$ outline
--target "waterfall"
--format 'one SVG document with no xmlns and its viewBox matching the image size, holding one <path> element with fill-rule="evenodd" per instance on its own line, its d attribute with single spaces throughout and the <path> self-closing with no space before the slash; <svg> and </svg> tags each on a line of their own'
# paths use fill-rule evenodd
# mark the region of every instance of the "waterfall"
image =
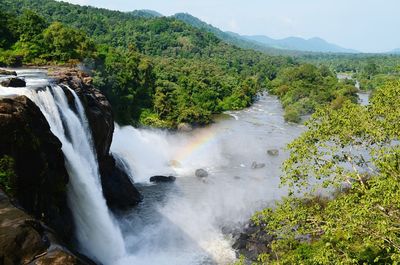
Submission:
<svg viewBox="0 0 400 265">
<path fill-rule="evenodd" d="M 31 99 L 39 108 L 49 123 L 52 133 L 62 142 L 62 149 L 65 159 L 65 163 L 70 179 L 68 186 L 68 201 L 71 208 L 76 226 L 76 236 L 80 251 L 97 261 L 106 264 L 113 264 L 116 259 L 122 258 L 125 254 L 125 247 L 122 234 L 115 222 L 107 207 L 102 191 L 99 174 L 98 164 L 92 141 L 91 133 L 83 107 L 78 97 L 74 91 L 68 88 L 74 97 L 75 107 L 78 113 L 74 112 L 69 105 L 63 89 L 57 85 L 48 85 L 44 89 L 22 88 L 0 88 L 0 95 L 11 94 L 24 95 Z"/>
</svg>

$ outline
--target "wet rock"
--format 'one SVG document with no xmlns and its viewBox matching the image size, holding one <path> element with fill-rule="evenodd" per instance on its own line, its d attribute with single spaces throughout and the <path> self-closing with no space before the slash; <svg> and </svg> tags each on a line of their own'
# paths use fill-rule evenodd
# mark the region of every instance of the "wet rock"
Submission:
<svg viewBox="0 0 400 265">
<path fill-rule="evenodd" d="M 47 227 L 40 222 L 14 206 L 7 197 L 0 189 L 0 264 L 8 265 L 19 264 L 39 264 L 44 265 L 51 264 L 76 265 L 95 264 L 87 258 L 77 254 L 72 253 L 57 240 L 51 229 Z"/>
<path fill-rule="evenodd" d="M 189 132 L 193 130 L 193 128 L 190 124 L 186 123 L 180 123 L 177 127 L 178 131 L 185 132 Z"/>
<path fill-rule="evenodd" d="M 150 182 L 154 182 L 158 183 L 159 182 L 173 182 L 177 179 L 176 178 L 175 176 L 163 176 L 159 175 L 157 176 L 153 176 L 150 178 Z"/>
<path fill-rule="evenodd" d="M 49 76 L 53 78 L 55 82 L 62 86 L 66 85 L 77 93 L 85 109 L 90 127 L 99 165 L 103 193 L 109 207 L 113 210 L 126 210 L 138 204 L 142 199 L 142 197 L 123 168 L 118 168 L 113 157 L 109 154 L 114 130 L 114 122 L 113 113 L 111 105 L 105 96 L 97 89 L 92 85 L 92 78 L 85 73 L 75 69 L 60 69 L 54 69 L 49 72 Z M 66 94 L 69 101 L 73 101 L 72 97 L 65 88 Z"/>
<path fill-rule="evenodd" d="M 279 154 L 279 150 L 277 149 L 269 149 L 268 151 L 267 149 L 267 154 L 271 156 L 278 156 Z"/>
<path fill-rule="evenodd" d="M 205 178 L 209 176 L 207 175 L 209 175 L 207 171 L 203 169 L 197 169 L 195 172 L 195 176 L 199 178 Z"/>
<path fill-rule="evenodd" d="M 24 79 L 23 78 L 15 77 L 10 77 L 12 78 L 8 78 L 1 80 L 0 84 L 4 87 L 25 87 L 26 85 L 26 83 Z"/>
<path fill-rule="evenodd" d="M 251 164 L 251 168 L 254 169 L 260 169 L 265 167 L 266 166 L 265 163 L 258 163 L 255 161 Z"/>
<path fill-rule="evenodd" d="M 249 263 L 256 262 L 259 255 L 263 253 L 271 254 L 271 244 L 275 237 L 269 234 L 265 231 L 263 226 L 257 226 L 251 222 L 248 227 L 244 229 L 242 233 L 237 236 L 235 242 L 232 247 L 236 250 L 238 256 L 243 255 Z"/>
<path fill-rule="evenodd" d="M 61 143 L 55 135 L 51 132 L 50 127 L 40 110 L 31 100 L 24 96 L 18 96 L 16 97 L 0 99 L 0 159 L 7 157 L 13 161 L 13 173 L 9 178 L 8 183 L 7 194 L 20 206 L 29 214 L 36 218 L 41 220 L 57 232 L 62 239 L 66 241 L 70 240 L 74 229 L 72 215 L 67 202 L 67 186 L 69 177 L 65 167 L 64 156 L 61 149 Z"/>
<path fill-rule="evenodd" d="M 0 69 L 0 75 L 8 75 L 17 76 L 17 73 L 14 71 L 12 71 L 4 69 Z"/>
<path fill-rule="evenodd" d="M 108 158 L 101 163 L 101 181 L 103 189 L 103 193 L 107 203 L 108 207 L 113 210 L 122 211 L 130 209 L 135 206 L 143 200 L 142 196 L 136 188 L 131 180 L 131 179 L 123 169 L 117 166 L 114 158 L 110 155 Z"/>
</svg>

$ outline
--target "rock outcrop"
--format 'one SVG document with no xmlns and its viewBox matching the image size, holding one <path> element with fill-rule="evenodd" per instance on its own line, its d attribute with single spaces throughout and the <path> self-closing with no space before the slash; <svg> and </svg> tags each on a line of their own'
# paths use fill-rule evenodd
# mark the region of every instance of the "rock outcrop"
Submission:
<svg viewBox="0 0 400 265">
<path fill-rule="evenodd" d="M 116 166 L 115 160 L 110 153 L 110 149 L 114 128 L 114 119 L 111 105 L 105 96 L 97 89 L 92 84 L 92 78 L 83 72 L 78 70 L 64 69 L 60 69 L 50 72 L 50 76 L 60 85 L 66 85 L 75 91 L 83 103 L 90 126 L 92 132 L 92 136 L 98 159 L 104 196 L 109 207 L 114 210 L 124 210 L 136 205 L 142 200 L 142 197 L 131 181 L 130 177 L 121 169 Z M 72 107 L 74 105 L 72 95 L 68 95 L 67 88 L 65 91 Z"/>
<path fill-rule="evenodd" d="M 149 178 L 150 182 L 160 183 L 163 182 L 173 182 L 177 179 L 176 178 L 175 176 L 166 176 L 156 175 L 158 176 L 153 176 Z"/>
<path fill-rule="evenodd" d="M 246 260 L 246 264 L 251 264 L 257 261 L 259 255 L 265 253 L 271 254 L 271 242 L 276 238 L 269 234 L 264 230 L 262 225 L 258 226 L 251 222 L 237 237 L 232 247 L 236 250 L 237 255 L 240 256 L 240 255 L 244 256 Z"/>
<path fill-rule="evenodd" d="M 56 238 L 53 230 L 46 226 L 41 222 L 35 219 L 13 205 L 4 193 L 0 189 L 0 264 L 9 265 L 19 264 L 46 265 L 54 264 L 65 265 L 84 265 L 95 264 L 88 259 L 70 251 L 61 245 Z"/>
<path fill-rule="evenodd" d="M 25 87 L 26 85 L 26 83 L 24 79 L 23 78 L 15 77 L 10 77 L 0 81 L 1 86 L 6 87 Z"/>
<path fill-rule="evenodd" d="M 9 76 L 17 76 L 17 75 L 16 71 L 12 71 L 4 69 L 0 69 L 0 75 Z"/>
<path fill-rule="evenodd" d="M 9 193 L 15 202 L 37 219 L 41 220 L 56 231 L 64 240 L 68 240 L 73 231 L 73 222 L 71 213 L 67 203 L 66 186 L 68 182 L 68 175 L 64 163 L 64 157 L 61 148 L 61 142 L 51 132 L 47 121 L 37 106 L 25 96 L 16 96 L 18 97 L 0 99 L 0 159 L 7 157 L 12 158 L 14 174 L 8 178 Z"/>
</svg>

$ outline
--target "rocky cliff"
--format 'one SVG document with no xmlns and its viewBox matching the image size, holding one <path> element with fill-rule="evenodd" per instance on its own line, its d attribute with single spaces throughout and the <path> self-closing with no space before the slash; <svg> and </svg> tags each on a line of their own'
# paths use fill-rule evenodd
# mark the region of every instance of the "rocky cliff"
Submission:
<svg viewBox="0 0 400 265">
<path fill-rule="evenodd" d="M 69 179 L 61 147 L 61 143 L 56 136 L 51 133 L 49 125 L 40 110 L 31 100 L 24 96 L 0 98 L 0 234 L 0 264 L 92 264 L 90 260 L 71 251 L 65 246 L 73 246 L 74 222 L 67 201 L 67 187 Z M 110 149 L 114 128 L 114 123 L 112 109 L 106 98 L 91 84 L 91 78 L 82 72 L 69 69 L 64 69 L 51 72 L 54 82 L 62 86 L 72 107 L 74 101 L 73 96 L 66 86 L 74 90 L 82 101 L 92 133 L 92 137 L 99 164 L 104 195 L 109 206 L 113 210 L 122 210 L 130 208 L 135 205 L 141 200 L 141 196 L 134 186 L 127 174 L 117 167 L 114 159 L 110 153 Z"/>
<path fill-rule="evenodd" d="M 75 91 L 81 100 L 85 108 L 89 123 L 92 133 L 94 145 L 96 149 L 104 195 L 108 205 L 113 210 L 123 210 L 128 209 L 140 202 L 142 198 L 140 194 L 132 183 L 128 175 L 121 169 L 117 167 L 115 160 L 110 153 L 110 149 L 114 128 L 114 119 L 111 105 L 104 95 L 92 85 L 92 78 L 82 71 L 67 69 L 57 69 L 49 72 L 49 74 L 57 84 L 66 85 Z M 68 89 L 63 89 L 70 102 L 71 107 L 73 107 L 73 98 Z"/>
</svg>

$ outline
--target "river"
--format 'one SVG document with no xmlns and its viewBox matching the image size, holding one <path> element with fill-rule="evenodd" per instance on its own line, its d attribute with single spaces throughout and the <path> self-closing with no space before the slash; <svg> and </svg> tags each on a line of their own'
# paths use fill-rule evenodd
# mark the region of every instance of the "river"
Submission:
<svg viewBox="0 0 400 265">
<path fill-rule="evenodd" d="M 287 156 L 284 147 L 304 130 L 304 126 L 285 123 L 283 117 L 283 110 L 277 98 L 266 94 L 260 96 L 252 107 L 239 111 L 228 112 L 212 125 L 185 133 L 175 133 L 159 130 L 138 129 L 131 127 L 116 127 L 111 150 L 115 156 L 120 158 L 127 171 L 144 197 L 143 202 L 130 211 L 115 216 L 107 209 L 99 187 L 97 161 L 92 161 L 90 169 L 81 165 L 84 159 L 93 158 L 92 147 L 75 144 L 85 142 L 90 145 L 90 139 L 80 139 L 71 142 L 65 134 L 64 130 L 71 131 L 71 127 L 78 128 L 80 132 L 76 137 L 87 137 L 83 113 L 73 113 L 65 103 L 65 95 L 61 95 L 59 87 L 50 83 L 44 70 L 28 70 L 18 69 L 18 75 L 26 78 L 28 88 L 0 88 L 0 95 L 7 96 L 18 94 L 26 95 L 39 105 L 50 124 L 53 131 L 63 143 L 64 154 L 67 159 L 67 168 L 72 180 L 69 189 L 69 200 L 78 224 L 76 237 L 80 243 L 80 250 L 105 264 L 127 265 L 131 264 L 140 265 L 229 264 L 235 260 L 235 253 L 231 246 L 233 242 L 232 234 L 244 226 L 255 211 L 264 207 L 286 194 L 286 190 L 279 187 L 281 170 L 281 164 Z M 176 181 L 171 183 L 150 184 L 149 179 L 152 175 L 176 175 Z M 208 172 L 208 177 L 201 178 L 195 177 L 195 170 L 201 168 Z M 269 155 L 266 150 L 275 149 L 279 151 L 279 155 Z"/>
<path fill-rule="evenodd" d="M 127 127 L 117 129 L 111 151 L 124 158 L 131 169 L 133 178 L 144 196 L 144 201 L 137 208 L 119 217 L 120 223 L 130 255 L 121 261 L 121 264 L 227 264 L 235 260 L 235 254 L 231 247 L 232 243 L 231 231 L 241 228 L 249 219 L 254 212 L 284 195 L 286 190 L 279 187 L 280 165 L 287 156 L 284 147 L 304 130 L 304 126 L 285 123 L 283 117 L 283 110 L 277 98 L 264 93 L 253 106 L 245 110 L 228 112 L 229 118 L 221 119 L 209 127 L 195 130 L 190 133 L 172 133 L 156 130 L 143 130 Z M 175 175 L 178 179 L 173 183 L 148 184 L 148 180 L 151 175 Z M 194 175 L 197 168 L 203 168 L 210 174 L 206 179 L 200 179 Z M 272 156 L 266 152 L 271 149 L 279 149 L 279 156 Z M 251 168 L 254 162 L 265 167 L 256 169 Z"/>
</svg>

